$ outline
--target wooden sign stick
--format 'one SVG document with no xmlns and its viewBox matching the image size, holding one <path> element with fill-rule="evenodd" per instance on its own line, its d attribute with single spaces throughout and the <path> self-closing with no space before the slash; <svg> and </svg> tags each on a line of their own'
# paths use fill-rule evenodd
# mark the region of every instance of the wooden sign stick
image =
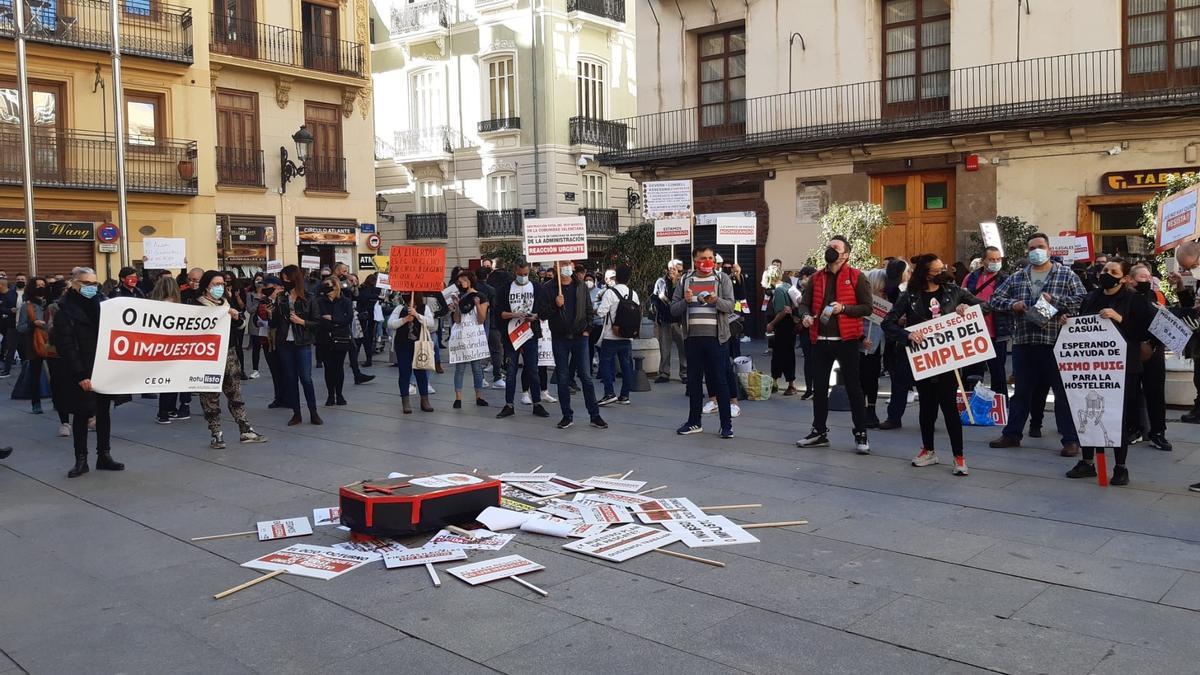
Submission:
<svg viewBox="0 0 1200 675">
<path fill-rule="evenodd" d="M 961 394 L 970 424 L 975 425 L 975 419 L 970 404 L 970 400 L 965 390 L 964 384 L 959 369 L 955 368 L 954 371 L 956 377 L 959 390 Z"/>
<path fill-rule="evenodd" d="M 635 471 L 631 470 L 620 476 L 620 480 L 625 480 Z"/>
<path fill-rule="evenodd" d="M 439 577 L 435 569 L 431 563 L 426 563 L 425 566 L 432 581 L 435 587 L 440 588 L 442 585 Z"/>
<path fill-rule="evenodd" d="M 529 472 L 530 473 L 537 473 L 543 466 L 544 465 L 539 465 Z"/>
<path fill-rule="evenodd" d="M 706 564 L 718 567 L 726 567 L 725 563 L 720 561 L 709 559 L 659 548 L 654 550 L 659 553 Z"/>
<path fill-rule="evenodd" d="M 224 591 L 214 595 L 213 598 L 218 600 L 255 585 L 285 573 L 286 569 L 280 569 L 268 573 Z"/>
<path fill-rule="evenodd" d="M 636 493 L 638 495 L 644 495 L 652 493 L 660 490 L 667 489 L 668 485 L 663 485 L 657 487 L 646 490 Z"/>
<path fill-rule="evenodd" d="M 549 596 L 548 592 L 530 583 L 523 580 L 518 576 L 511 576 L 509 578 L 527 588 L 545 597 Z"/>
<path fill-rule="evenodd" d="M 192 538 L 189 540 L 195 542 L 198 541 L 203 541 L 220 539 L 255 534 L 257 534 L 257 530 L 253 531 L 249 531 L 215 535 Z"/>
<path fill-rule="evenodd" d="M 473 539 L 477 538 L 475 534 L 468 530 L 451 525 L 447 525 L 445 529 L 450 532 L 464 536 L 468 538 Z"/>
<path fill-rule="evenodd" d="M 806 525 L 809 524 L 809 520 L 797 520 L 793 521 L 788 521 L 761 523 L 743 524 L 738 524 L 743 529 L 750 529 L 772 527 L 780 527 Z"/>
</svg>

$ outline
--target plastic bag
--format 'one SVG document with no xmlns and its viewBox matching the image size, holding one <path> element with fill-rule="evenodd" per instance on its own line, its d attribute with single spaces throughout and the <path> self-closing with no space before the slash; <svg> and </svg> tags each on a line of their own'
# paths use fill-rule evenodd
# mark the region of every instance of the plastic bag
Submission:
<svg viewBox="0 0 1200 675">
<path fill-rule="evenodd" d="M 970 410 L 974 418 L 973 424 L 965 409 L 960 411 L 961 424 L 985 427 L 990 426 L 995 426 L 996 422 L 992 415 L 996 397 L 995 392 L 981 383 L 977 383 L 969 399 Z"/>
<path fill-rule="evenodd" d="M 740 356 L 733 359 L 734 372 L 739 373 L 750 373 L 753 369 L 753 363 L 751 358 L 747 356 Z"/>
<path fill-rule="evenodd" d="M 746 400 L 755 401 L 769 400 L 771 396 L 772 384 L 772 380 L 769 375 L 765 375 L 758 371 L 752 371 L 748 373 L 736 373 L 740 384 L 746 389 Z"/>
</svg>

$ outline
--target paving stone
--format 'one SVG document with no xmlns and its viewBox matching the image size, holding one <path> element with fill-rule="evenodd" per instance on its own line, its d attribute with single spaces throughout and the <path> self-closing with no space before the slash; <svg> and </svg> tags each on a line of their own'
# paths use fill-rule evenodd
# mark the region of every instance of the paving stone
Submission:
<svg viewBox="0 0 1200 675">
<path fill-rule="evenodd" d="M 818 528 L 813 534 L 836 540 L 950 562 L 964 562 L 993 545 L 996 540 L 986 537 L 887 518 L 869 517 L 850 517 L 840 520 L 829 526 Z"/>
<path fill-rule="evenodd" d="M 1159 601 L 1164 604 L 1194 610 L 1200 610 L 1200 574 L 1185 572 L 1171 588 Z"/>
<path fill-rule="evenodd" d="M 1092 672 L 1096 675 L 1162 675 L 1166 673 L 1194 673 L 1197 669 L 1197 661 L 1194 654 L 1187 655 L 1175 652 L 1168 652 L 1141 648 L 1123 644 L 1115 644 Z"/>
<path fill-rule="evenodd" d="M 396 671 L 418 673 L 425 675 L 477 675 L 497 672 L 491 668 L 440 648 L 428 642 L 412 638 L 402 637 L 397 640 L 358 655 L 327 664 L 331 672 L 351 673 L 390 672 Z"/>
<path fill-rule="evenodd" d="M 936 522 L 939 527 L 1007 540 L 1045 546 L 1083 553 L 1093 553 L 1115 536 L 1112 531 L 1091 527 L 974 508 L 967 508 Z"/>
<path fill-rule="evenodd" d="M 1055 627 L 1118 643 L 1160 651 L 1168 651 L 1200 657 L 1200 644 L 1196 643 L 1195 637 L 1200 634 L 1200 613 L 1121 597 L 1064 587 L 1051 587 L 1017 612 L 1016 618 L 1036 624 Z"/>
<path fill-rule="evenodd" d="M 1117 534 L 1097 551 L 1097 555 L 1158 565 L 1168 567 L 1200 572 L 1200 544 L 1184 542 L 1173 539 L 1133 534 Z"/>
</svg>

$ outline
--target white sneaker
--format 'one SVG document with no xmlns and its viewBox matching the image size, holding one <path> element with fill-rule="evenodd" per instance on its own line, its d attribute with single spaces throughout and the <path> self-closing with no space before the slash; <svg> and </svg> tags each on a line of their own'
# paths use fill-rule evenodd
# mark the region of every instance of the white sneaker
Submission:
<svg viewBox="0 0 1200 675">
<path fill-rule="evenodd" d="M 922 448 L 917 456 L 914 457 L 911 463 L 915 467 L 922 467 L 934 465 L 940 463 L 934 451 Z"/>
<path fill-rule="evenodd" d="M 735 418 L 740 416 L 741 410 L 740 406 L 736 404 L 731 404 L 731 418 Z"/>
<path fill-rule="evenodd" d="M 969 474 L 964 458 L 960 456 L 954 458 L 954 466 L 952 472 L 953 475 L 960 476 L 965 476 Z"/>
<path fill-rule="evenodd" d="M 248 377 L 251 379 L 257 379 L 261 376 L 260 375 L 259 371 L 255 370 L 250 373 Z"/>
<path fill-rule="evenodd" d="M 485 378 L 482 383 L 482 389 L 486 389 L 490 388 L 491 385 L 489 383 Z"/>
<path fill-rule="evenodd" d="M 916 390 L 910 390 L 907 395 L 906 400 L 910 404 L 917 400 L 918 396 Z"/>
<path fill-rule="evenodd" d="M 435 388 L 431 385 L 427 385 L 427 390 L 429 395 L 435 394 L 436 392 Z"/>
<path fill-rule="evenodd" d="M 408 395 L 411 396 L 418 394 L 417 386 L 414 384 L 410 384 L 408 390 Z"/>
<path fill-rule="evenodd" d="M 532 401 L 531 396 L 529 392 L 524 392 L 521 397 L 521 404 L 526 405 L 532 405 Z"/>
<path fill-rule="evenodd" d="M 739 339 L 741 343 L 747 343 L 751 341 L 751 338 L 748 336 L 743 336 Z"/>
<path fill-rule="evenodd" d="M 491 388 L 500 389 L 506 389 L 506 382 L 504 378 L 499 379 L 494 381 Z"/>
<path fill-rule="evenodd" d="M 704 405 L 702 409 L 702 414 L 711 414 L 716 413 L 718 409 L 718 405 L 715 401 L 709 400 Z"/>
<path fill-rule="evenodd" d="M 549 391 L 542 391 L 541 396 L 541 401 L 551 403 L 556 403 L 557 399 L 550 395 Z"/>
<path fill-rule="evenodd" d="M 67 437 L 71 436 L 72 432 L 71 426 L 67 423 L 63 423 L 59 425 L 58 434 L 56 434 L 60 437 Z"/>
</svg>

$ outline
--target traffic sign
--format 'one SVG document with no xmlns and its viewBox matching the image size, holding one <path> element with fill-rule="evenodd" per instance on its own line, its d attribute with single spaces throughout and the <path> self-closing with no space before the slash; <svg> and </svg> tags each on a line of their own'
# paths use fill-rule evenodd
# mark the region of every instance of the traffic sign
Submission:
<svg viewBox="0 0 1200 675">
<path fill-rule="evenodd" d="M 116 242 L 120 236 L 120 227 L 113 223 L 105 222 L 96 230 L 96 236 L 99 242 L 109 244 Z"/>
<path fill-rule="evenodd" d="M 102 242 L 98 244 L 98 249 L 100 253 L 110 254 L 118 252 L 119 248 L 116 243 L 108 243 Z"/>
<path fill-rule="evenodd" d="M 373 250 L 378 250 L 382 244 L 381 239 L 378 234 L 372 234 L 367 237 L 366 243 L 367 247 Z"/>
</svg>

